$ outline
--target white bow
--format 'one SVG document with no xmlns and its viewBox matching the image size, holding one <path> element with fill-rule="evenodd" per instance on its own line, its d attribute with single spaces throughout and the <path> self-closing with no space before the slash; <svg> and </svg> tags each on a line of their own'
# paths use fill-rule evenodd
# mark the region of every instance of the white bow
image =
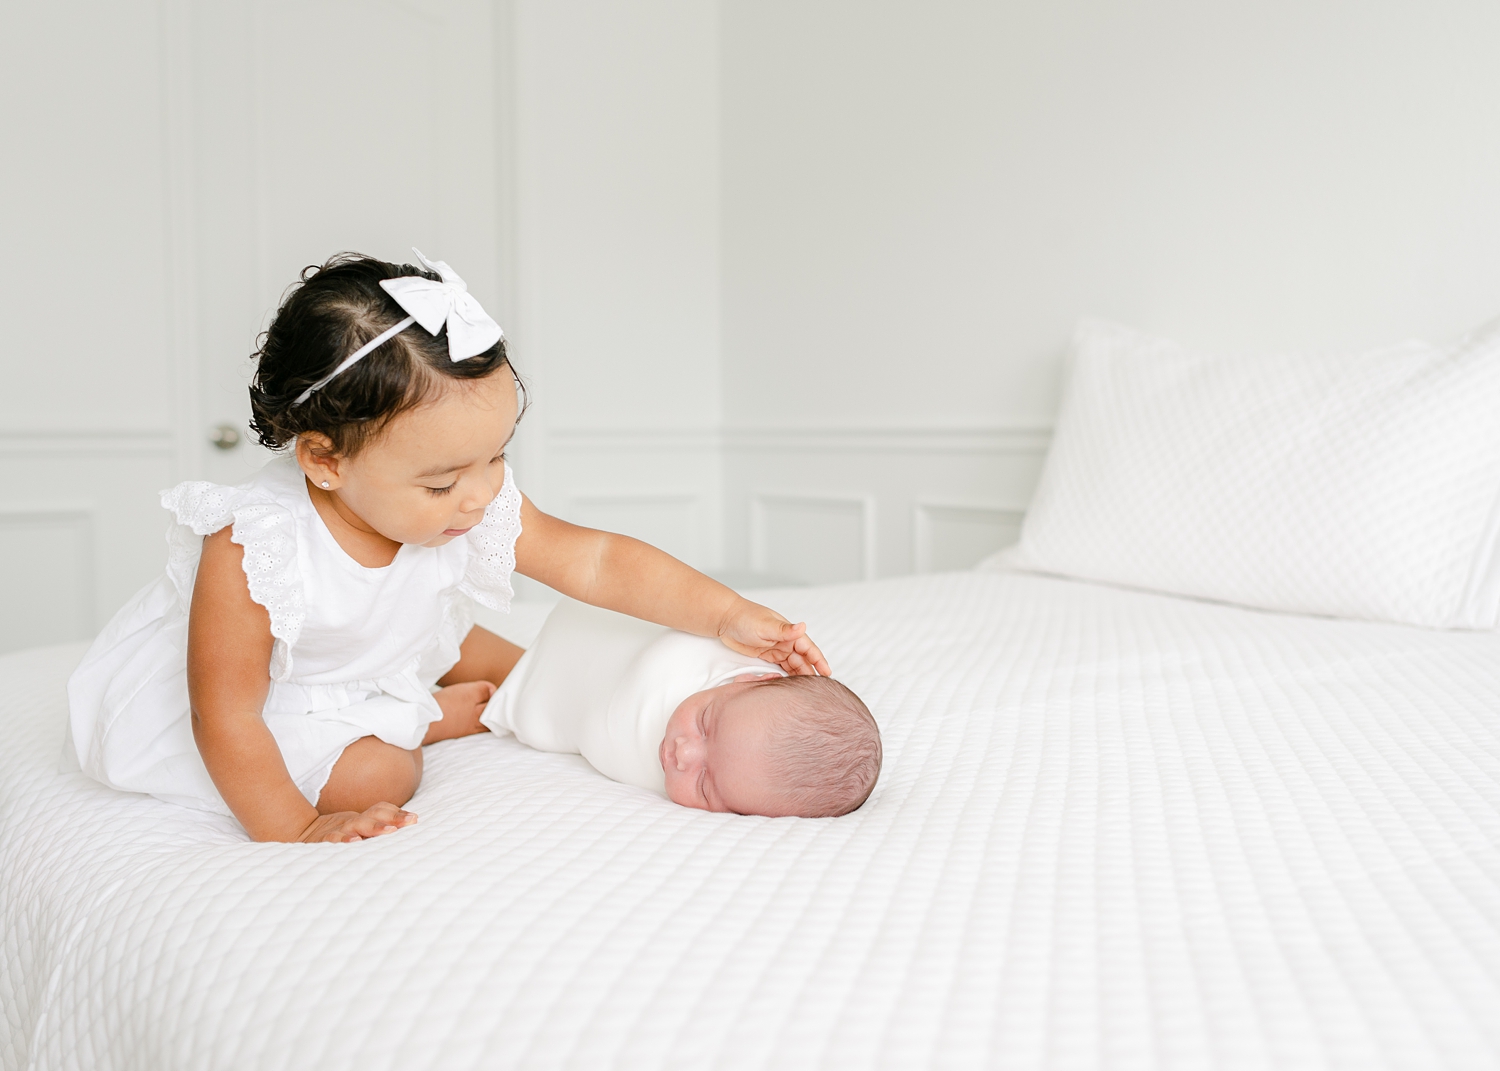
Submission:
<svg viewBox="0 0 1500 1071">
<path fill-rule="evenodd" d="M 440 282 L 417 276 L 406 276 L 379 281 L 381 285 L 406 312 L 431 335 L 436 335 L 446 323 L 450 359 L 455 362 L 484 353 L 504 337 L 501 327 L 483 309 L 475 297 L 468 293 L 465 282 L 445 262 L 428 260 L 420 251 L 412 248 L 422 266 L 441 275 Z"/>
</svg>

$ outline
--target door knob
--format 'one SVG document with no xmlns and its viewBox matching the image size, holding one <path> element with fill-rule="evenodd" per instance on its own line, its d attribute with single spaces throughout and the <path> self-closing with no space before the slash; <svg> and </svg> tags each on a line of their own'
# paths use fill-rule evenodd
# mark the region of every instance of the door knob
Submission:
<svg viewBox="0 0 1500 1071">
<path fill-rule="evenodd" d="M 239 429 L 233 425 L 225 423 L 215 426 L 212 430 L 210 436 L 210 442 L 220 450 L 232 450 L 239 444 L 241 437 Z"/>
</svg>

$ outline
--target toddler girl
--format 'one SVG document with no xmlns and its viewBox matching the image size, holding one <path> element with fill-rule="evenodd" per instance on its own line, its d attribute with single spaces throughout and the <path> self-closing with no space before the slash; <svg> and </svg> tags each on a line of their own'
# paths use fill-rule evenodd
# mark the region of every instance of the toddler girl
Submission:
<svg viewBox="0 0 1500 1071">
<path fill-rule="evenodd" d="M 83 770 L 109 786 L 234 815 L 254 840 L 351 841 L 388 833 L 417 819 L 401 809 L 420 782 L 423 744 L 480 731 L 479 715 L 522 651 L 472 623 L 472 603 L 508 610 L 515 570 L 579 600 L 708 637 L 801 675 L 830 670 L 802 624 L 794 625 L 640 541 L 575 526 L 541 513 L 518 491 L 504 454 L 519 415 L 518 388 L 500 329 L 447 265 L 417 255 L 421 268 L 346 253 L 303 273 L 263 337 L 251 395 L 254 431 L 268 448 L 293 447 L 237 488 L 189 481 L 161 495 L 172 516 L 166 574 L 136 595 L 100 634 L 69 683 L 72 736 Z"/>
</svg>

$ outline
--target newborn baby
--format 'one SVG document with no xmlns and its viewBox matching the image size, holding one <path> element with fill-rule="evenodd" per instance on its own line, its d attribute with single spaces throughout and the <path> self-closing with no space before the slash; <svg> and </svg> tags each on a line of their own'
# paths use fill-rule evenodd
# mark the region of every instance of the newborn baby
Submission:
<svg viewBox="0 0 1500 1071">
<path fill-rule="evenodd" d="M 770 816 L 836 817 L 858 808 L 870 794 L 881 765 L 880 733 L 863 701 L 831 677 L 787 676 L 767 662 L 733 652 L 720 643 L 565 599 L 554 609 L 537 638 L 487 705 L 481 720 L 492 732 L 510 731 L 522 742 L 540 750 L 579 754 L 607 777 L 661 793 L 680 805 L 706 810 Z"/>
</svg>

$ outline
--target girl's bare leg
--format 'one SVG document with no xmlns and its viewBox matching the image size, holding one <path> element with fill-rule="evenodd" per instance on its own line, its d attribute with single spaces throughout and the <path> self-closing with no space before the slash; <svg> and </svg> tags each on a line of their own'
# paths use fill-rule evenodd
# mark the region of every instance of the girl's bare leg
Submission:
<svg viewBox="0 0 1500 1071">
<path fill-rule="evenodd" d="M 384 742 L 373 736 L 366 736 L 349 745 L 341 755 L 319 797 L 317 808 L 320 813 L 361 812 L 381 802 L 402 806 L 411 798 L 420 783 L 423 764 L 421 748 L 409 751 Z"/>
<path fill-rule="evenodd" d="M 421 780 L 423 761 L 422 748 L 408 751 L 368 735 L 349 745 L 340 757 L 320 795 L 317 806 L 319 813 L 362 812 L 380 802 L 402 806 L 413 796 Z M 423 744 L 486 731 L 477 720 L 492 693 L 520 657 L 521 649 L 475 626 L 461 647 L 461 662 L 439 682 L 446 685 L 436 696 L 445 718 L 430 725 Z"/>
<path fill-rule="evenodd" d="M 319 797 L 317 806 L 320 813 L 362 812 L 379 802 L 402 806 L 413 796 L 420 783 L 423 767 L 423 753 L 421 747 L 410 751 L 382 741 L 372 735 L 357 740 L 346 748 L 338 760 Z M 424 744 L 485 731 L 478 719 L 495 688 L 491 682 L 481 680 L 443 688 L 436 697 L 445 718 L 429 725 Z"/>
</svg>

